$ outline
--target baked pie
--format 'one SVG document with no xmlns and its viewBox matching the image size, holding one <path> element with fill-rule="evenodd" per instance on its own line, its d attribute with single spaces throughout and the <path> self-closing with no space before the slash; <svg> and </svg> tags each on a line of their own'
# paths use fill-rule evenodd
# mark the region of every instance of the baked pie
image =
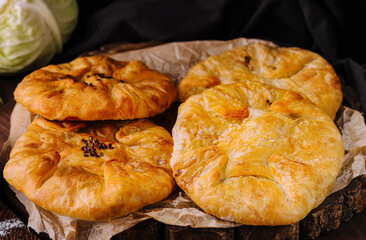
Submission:
<svg viewBox="0 0 366 240">
<path fill-rule="evenodd" d="M 171 164 L 176 182 L 198 206 L 208 213 L 223 219 L 249 225 L 287 225 L 298 222 L 326 198 L 342 165 L 344 154 L 342 138 L 331 118 L 305 97 L 295 92 L 276 88 L 256 81 L 247 80 L 232 84 L 222 84 L 190 97 L 179 107 L 177 119 L 173 129 L 173 137 L 174 145 Z"/>
<path fill-rule="evenodd" d="M 149 68 L 143 63 L 139 61 L 118 61 L 108 57 L 99 55 L 100 56 L 80 57 L 68 63 L 47 66 L 37 70 L 26 76 L 18 85 L 14 92 L 15 100 L 21 104 L 28 110 L 50 120 L 86 120 L 90 121 L 97 120 L 121 120 L 151 117 L 163 112 L 175 101 L 177 93 L 176 89 L 171 80 L 165 75 Z"/>
<path fill-rule="evenodd" d="M 179 97 L 181 101 L 185 101 L 189 97 L 219 84 L 227 84 L 250 80 L 265 83 L 275 87 L 301 93 L 312 101 L 333 119 L 342 101 L 342 94 L 340 82 L 333 68 L 324 58 L 313 52 L 298 48 L 275 47 L 257 43 L 234 48 L 219 55 L 210 57 L 198 63 L 191 68 L 185 77 L 180 83 L 178 87 Z"/>
<path fill-rule="evenodd" d="M 34 120 L 12 149 L 9 160 L 4 169 L 4 177 L 8 183 L 24 194 L 37 205 L 43 208 L 59 214 L 90 221 L 98 221 L 107 220 L 131 213 L 147 205 L 160 201 L 169 195 L 176 188 L 169 162 L 173 146 L 171 134 L 163 128 L 154 124 L 150 120 L 87 122 L 50 122 L 42 118 Z"/>
</svg>

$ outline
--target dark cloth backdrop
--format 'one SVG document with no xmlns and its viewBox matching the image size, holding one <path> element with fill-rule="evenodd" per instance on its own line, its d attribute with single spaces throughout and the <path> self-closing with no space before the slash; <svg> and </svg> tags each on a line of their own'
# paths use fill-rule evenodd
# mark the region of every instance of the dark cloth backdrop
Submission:
<svg viewBox="0 0 366 240">
<path fill-rule="evenodd" d="M 226 40 L 239 37 L 267 39 L 283 46 L 295 46 L 315 51 L 327 59 L 334 67 L 341 79 L 344 93 L 345 104 L 352 107 L 366 112 L 366 35 L 362 33 L 366 31 L 366 0 L 360 0 L 118 0 L 78 0 L 80 11 L 78 26 L 61 54 L 52 59 L 54 63 L 58 63 L 71 60 L 86 51 L 97 49 L 104 44 L 126 41 L 131 42 L 138 42 L 154 40 L 166 42 L 214 39 L 219 40 Z M 357 98 L 362 105 L 357 104 Z"/>
</svg>

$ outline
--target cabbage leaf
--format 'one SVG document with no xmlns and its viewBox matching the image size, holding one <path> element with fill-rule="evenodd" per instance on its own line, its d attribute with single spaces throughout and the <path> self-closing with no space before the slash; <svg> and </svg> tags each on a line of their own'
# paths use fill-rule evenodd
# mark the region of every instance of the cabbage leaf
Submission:
<svg viewBox="0 0 366 240">
<path fill-rule="evenodd" d="M 77 4 L 75 0 L 0 0 L 0 75 L 9 75 L 19 73 L 36 69 L 45 65 L 58 53 L 62 51 L 63 44 L 67 41 L 77 24 L 78 8 Z"/>
</svg>

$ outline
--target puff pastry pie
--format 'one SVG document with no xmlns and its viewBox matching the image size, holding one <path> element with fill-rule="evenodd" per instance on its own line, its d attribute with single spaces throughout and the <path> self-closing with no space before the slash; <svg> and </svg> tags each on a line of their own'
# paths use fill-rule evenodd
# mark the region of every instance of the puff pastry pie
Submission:
<svg viewBox="0 0 366 240">
<path fill-rule="evenodd" d="M 171 80 L 165 75 L 150 69 L 143 63 L 139 61 L 118 61 L 106 56 L 78 57 L 69 63 L 57 65 L 50 65 L 37 70 L 25 77 L 15 90 L 14 94 L 16 101 L 32 112 L 51 120 L 121 120 L 151 117 L 160 113 L 167 109 L 176 98 L 177 92 Z"/>
<path fill-rule="evenodd" d="M 210 57 L 193 66 L 178 87 L 180 101 L 184 101 L 190 96 L 201 92 L 208 88 L 215 86 L 222 83 L 226 84 L 239 82 L 245 80 L 250 80 L 265 83 L 279 88 L 298 92 L 306 96 L 333 119 L 342 101 L 342 93 L 339 79 L 331 66 L 327 61 L 317 54 L 310 51 L 297 48 L 273 47 L 258 43 L 234 48 L 219 55 Z"/>
<path fill-rule="evenodd" d="M 177 120 L 173 130 L 174 147 L 171 162 L 176 182 L 198 206 L 208 213 L 224 219 L 250 225 L 286 225 L 294 223 L 302 219 L 325 199 L 342 165 L 344 153 L 342 138 L 332 119 L 309 100 L 298 93 L 279 89 L 258 82 L 244 81 L 236 84 L 222 84 L 191 97 L 179 107 Z"/>
<path fill-rule="evenodd" d="M 62 123 L 52 122 L 39 118 L 33 122 L 16 143 L 10 154 L 10 158 L 4 169 L 4 178 L 14 187 L 25 194 L 32 201 L 39 206 L 59 214 L 91 221 L 107 220 L 131 213 L 147 205 L 161 200 L 168 196 L 175 188 L 175 184 L 169 162 L 173 146 L 172 138 L 169 132 L 147 120 L 128 121 L 80 122 L 66 122 Z"/>
</svg>

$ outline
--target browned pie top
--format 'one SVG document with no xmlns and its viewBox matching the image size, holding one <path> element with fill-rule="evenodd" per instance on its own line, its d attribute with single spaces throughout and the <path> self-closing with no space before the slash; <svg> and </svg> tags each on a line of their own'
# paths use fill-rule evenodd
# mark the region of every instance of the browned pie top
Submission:
<svg viewBox="0 0 366 240">
<path fill-rule="evenodd" d="M 324 200 L 331 188 L 342 165 L 344 154 L 342 139 L 337 127 L 329 117 L 304 96 L 294 92 L 275 88 L 265 84 L 251 81 L 243 81 L 235 84 L 221 84 L 191 97 L 180 105 L 176 123 L 173 129 L 174 148 L 171 160 L 171 164 L 177 184 L 181 187 L 194 202 L 206 212 L 221 218 L 249 225 L 288 225 L 299 221 Z"/>
<path fill-rule="evenodd" d="M 118 61 L 105 56 L 93 56 L 89 57 L 79 57 L 69 63 L 47 66 L 28 74 L 17 87 L 14 93 L 15 99 L 28 110 L 51 120 L 106 120 L 110 119 L 119 120 L 142 118 L 150 117 L 160 113 L 167 109 L 176 98 L 176 90 L 170 79 L 163 74 L 150 69 L 143 63 L 139 61 Z"/>
<path fill-rule="evenodd" d="M 317 54 L 310 51 L 298 48 L 273 47 L 258 43 L 234 48 L 219 55 L 210 57 L 193 66 L 178 87 L 180 101 L 185 101 L 188 97 L 201 92 L 216 85 L 233 83 L 250 80 L 265 83 L 283 89 L 289 90 L 300 93 L 306 96 L 333 119 L 342 101 L 342 95 L 341 86 L 338 78 L 332 67 L 327 61 Z"/>
<path fill-rule="evenodd" d="M 175 184 L 169 162 L 173 146 L 172 138 L 169 132 L 147 120 L 127 121 L 79 122 L 70 122 L 58 123 L 39 118 L 32 123 L 16 143 L 11 152 L 9 160 L 4 169 L 4 178 L 14 187 L 26 195 L 29 199 L 42 208 L 64 215 L 91 221 L 107 220 L 131 213 L 147 205 L 161 200 L 168 196 L 175 188 Z"/>
</svg>

